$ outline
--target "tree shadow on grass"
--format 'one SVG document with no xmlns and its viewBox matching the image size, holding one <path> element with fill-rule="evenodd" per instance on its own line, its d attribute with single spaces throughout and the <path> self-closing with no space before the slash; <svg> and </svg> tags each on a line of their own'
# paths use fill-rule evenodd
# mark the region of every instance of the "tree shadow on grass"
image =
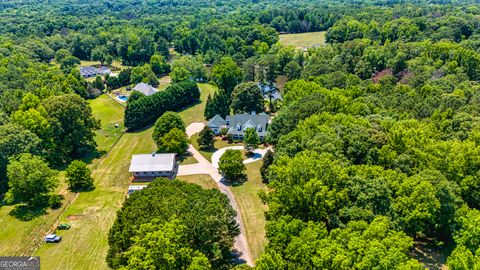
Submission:
<svg viewBox="0 0 480 270">
<path fill-rule="evenodd" d="M 65 170 L 72 161 L 77 159 L 82 161 L 86 163 L 87 164 L 91 164 L 93 160 L 97 159 L 103 156 L 108 152 L 104 150 L 99 150 L 92 148 L 87 151 L 85 151 L 82 155 L 69 158 L 72 159 L 65 162 L 57 162 L 53 164 L 52 163 L 52 168 L 61 171 Z"/>
<path fill-rule="evenodd" d="M 192 107 L 201 103 L 202 103 L 201 100 L 199 100 L 195 101 L 195 102 L 181 108 L 182 109 L 177 110 L 178 113 L 180 113 Z"/>
<path fill-rule="evenodd" d="M 243 253 L 235 249 L 232 252 L 232 261 L 233 265 L 239 265 L 244 264 L 247 262 L 242 258 L 243 254 Z"/>
<path fill-rule="evenodd" d="M 89 164 L 95 159 L 99 158 L 103 156 L 108 152 L 104 150 L 99 150 L 95 149 L 95 150 L 90 151 L 83 155 L 80 159 L 81 160 L 86 163 Z"/>
<path fill-rule="evenodd" d="M 70 188 L 68 189 L 71 191 L 77 193 L 86 192 L 90 192 L 96 189 L 95 185 L 92 184 L 91 186 L 82 187 Z"/>
<path fill-rule="evenodd" d="M 232 181 L 226 180 L 223 176 L 222 179 L 219 181 L 222 183 L 226 186 L 230 186 L 234 187 L 243 185 L 247 180 L 247 178 L 237 181 Z"/>
<path fill-rule="evenodd" d="M 12 216 L 21 221 L 26 221 L 24 222 L 30 221 L 42 215 L 48 214 L 46 210 L 49 206 L 31 206 L 23 204 L 22 205 L 18 205 L 14 207 L 15 208 L 10 211 L 9 215 Z"/>
<path fill-rule="evenodd" d="M 181 163 L 187 159 L 191 157 L 193 157 L 193 155 L 189 152 L 187 151 L 186 153 L 182 155 L 178 155 L 177 157 L 177 161 Z"/>
</svg>

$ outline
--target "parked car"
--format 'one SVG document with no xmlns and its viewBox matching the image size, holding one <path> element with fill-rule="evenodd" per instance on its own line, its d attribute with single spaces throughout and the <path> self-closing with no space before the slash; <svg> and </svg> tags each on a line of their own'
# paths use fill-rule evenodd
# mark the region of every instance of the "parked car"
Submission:
<svg viewBox="0 0 480 270">
<path fill-rule="evenodd" d="M 59 243 L 62 239 L 62 237 L 54 234 L 50 234 L 45 237 L 45 242 L 48 243 Z"/>
<path fill-rule="evenodd" d="M 63 224 L 59 224 L 57 227 L 58 230 L 69 230 L 71 226 L 70 225 L 66 223 L 61 223 Z"/>
</svg>

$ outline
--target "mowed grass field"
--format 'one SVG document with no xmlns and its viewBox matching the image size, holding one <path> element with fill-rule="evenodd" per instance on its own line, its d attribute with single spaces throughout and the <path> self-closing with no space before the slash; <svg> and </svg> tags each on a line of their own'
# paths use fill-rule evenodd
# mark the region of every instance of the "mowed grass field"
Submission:
<svg viewBox="0 0 480 270">
<path fill-rule="evenodd" d="M 82 67 L 96 65 L 100 65 L 100 61 L 93 61 L 81 60 L 79 66 Z M 113 61 L 111 65 L 117 68 L 122 69 L 128 68 L 128 66 L 124 66 L 121 62 L 122 61 Z"/>
<path fill-rule="evenodd" d="M 30 256 L 41 243 L 44 236 L 52 229 L 52 225 L 55 223 L 70 201 L 73 200 L 75 195 L 67 192 L 64 180 L 64 174 L 62 171 L 59 175 L 60 183 L 61 183 L 56 193 L 65 194 L 65 198 L 63 206 L 59 209 L 53 210 L 47 209 L 48 214 L 40 216 L 30 221 L 22 221 L 8 214 L 14 209 L 14 206 L 0 206 L 0 254 L 3 256 Z"/>
<path fill-rule="evenodd" d="M 67 187 L 64 180 L 64 172 L 60 172 L 59 175 L 60 184 L 56 192 L 65 196 L 65 199 L 61 208 L 55 210 L 47 209 L 47 215 L 42 215 L 30 221 L 21 221 L 9 214 L 14 208 L 14 206 L 0 206 L 0 238 L 0 254 L 6 255 L 31 255 L 42 242 L 43 237 L 54 228 L 55 224 L 65 210 L 76 195 L 67 191 Z M 100 151 L 108 151 L 123 133 L 123 107 L 105 95 L 102 95 L 97 98 L 89 101 L 94 117 L 101 121 L 101 129 L 96 132 L 96 141 L 98 145 L 97 149 Z M 95 167 L 99 160 L 95 160 L 91 166 Z M 115 123 L 119 123 L 119 128 L 115 128 Z"/>
<path fill-rule="evenodd" d="M 150 127 L 144 131 L 124 133 L 106 156 L 93 165 L 93 175 L 96 185 L 96 190 L 89 192 L 81 193 L 60 218 L 60 222 L 67 222 L 73 226 L 67 231 L 58 231 L 58 234 L 63 236 L 63 241 L 59 244 L 42 244 L 34 254 L 41 257 L 42 269 L 108 269 L 105 259 L 108 251 L 108 233 L 116 217 L 116 213 L 122 206 L 127 189 L 130 183 L 128 169 L 132 154 L 149 153 L 155 151 L 156 147 L 151 137 L 154 128 Z M 215 90 L 211 85 L 201 84 L 202 93 L 201 102 L 183 110 L 181 114 L 187 125 L 193 122 L 203 121 L 203 110 L 209 91 Z M 190 179 L 185 181 L 200 181 L 207 186 L 208 180 Z"/>
<path fill-rule="evenodd" d="M 95 180 L 96 187 L 94 191 L 81 193 L 60 218 L 61 222 L 68 222 L 72 227 L 67 231 L 58 231 L 59 235 L 63 235 L 63 241 L 59 244 L 43 244 L 34 255 L 41 257 L 41 265 L 43 269 L 108 269 L 105 259 L 108 248 L 108 232 L 116 217 L 116 213 L 124 201 L 127 188 L 130 183 L 128 171 L 131 155 L 142 153 L 149 153 L 155 150 L 155 146 L 151 138 L 152 128 L 140 132 L 125 133 L 111 150 L 108 155 L 103 158 L 94 169 L 93 176 Z"/>
<path fill-rule="evenodd" d="M 200 98 L 201 102 L 198 103 L 193 106 L 183 109 L 179 113 L 181 117 L 185 123 L 185 127 L 195 122 L 203 122 L 205 121 L 204 117 L 204 113 L 206 102 L 208 95 L 212 95 L 216 91 L 216 87 L 210 84 L 198 84 L 201 92 L 201 96 Z"/>
<path fill-rule="evenodd" d="M 307 47 L 318 45 L 324 45 L 325 43 L 325 31 L 321 31 L 323 32 L 313 32 L 293 34 L 283 34 L 279 36 L 279 40 L 281 44 L 288 46 L 294 46 L 298 48 Z"/>
<path fill-rule="evenodd" d="M 210 175 L 205 175 L 200 174 L 198 175 L 194 175 L 178 176 L 176 179 L 186 182 L 196 184 L 206 189 L 218 189 L 218 187 L 216 183 Z"/>
<path fill-rule="evenodd" d="M 104 94 L 94 99 L 88 101 L 92 109 L 93 114 L 96 120 L 100 120 L 101 125 L 101 129 L 96 131 L 96 135 L 97 149 L 100 151 L 107 151 L 111 148 L 124 132 L 123 115 L 124 107 L 119 104 L 106 94 Z M 118 128 L 114 127 L 118 123 Z"/>
<path fill-rule="evenodd" d="M 243 223 L 245 228 L 245 232 L 251 256 L 254 261 L 260 257 L 264 250 L 267 243 L 265 227 L 266 221 L 264 213 L 267 209 L 265 205 L 263 205 L 258 194 L 259 191 L 266 190 L 266 186 L 262 183 L 260 173 L 260 168 L 262 164 L 262 161 L 257 161 L 252 163 L 246 164 L 247 170 L 248 181 L 238 186 L 234 186 L 230 187 L 234 195 L 239 208 Z"/>
</svg>

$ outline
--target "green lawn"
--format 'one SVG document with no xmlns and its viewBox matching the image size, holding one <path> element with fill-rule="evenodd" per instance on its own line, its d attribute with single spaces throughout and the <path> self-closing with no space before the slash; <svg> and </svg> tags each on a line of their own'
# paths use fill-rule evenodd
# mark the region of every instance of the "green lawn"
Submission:
<svg viewBox="0 0 480 270">
<path fill-rule="evenodd" d="M 177 179 L 185 182 L 197 184 L 206 189 L 218 189 L 216 182 L 212 179 L 210 175 L 203 175 L 201 174 L 199 175 L 198 175 L 178 176 Z"/>
<path fill-rule="evenodd" d="M 0 231 L 0 254 L 11 255 L 31 255 L 42 242 L 43 236 L 52 229 L 57 220 L 76 195 L 67 191 L 63 178 L 64 173 L 60 172 L 59 178 L 61 183 L 55 193 L 64 195 L 65 199 L 61 208 L 55 210 L 47 209 L 47 214 L 38 217 L 30 221 L 22 221 L 8 214 L 14 209 L 14 206 L 4 206 L 0 207 L 0 224 L 2 224 Z M 88 101 L 92 109 L 93 114 L 95 118 L 101 120 L 101 129 L 97 131 L 95 139 L 98 145 L 98 151 L 108 151 L 123 133 L 123 108 L 104 94 L 96 99 Z M 93 169 L 98 163 L 98 159 L 91 164 Z M 115 128 L 115 123 L 119 123 L 119 128 Z"/>
<path fill-rule="evenodd" d="M 48 214 L 40 216 L 30 221 L 22 221 L 8 214 L 14 209 L 14 206 L 0 206 L 0 253 L 4 256 L 30 256 L 41 243 L 43 237 L 51 228 L 57 219 L 65 209 L 69 202 L 73 199 L 75 195 L 67 192 L 64 180 L 64 173 L 61 172 L 59 176 L 60 185 L 56 192 L 65 195 L 64 205 L 59 209 L 53 210 L 47 209 Z"/>
<path fill-rule="evenodd" d="M 128 169 L 132 154 L 149 153 L 157 149 L 151 137 L 154 128 L 150 128 L 139 132 L 125 133 L 106 155 L 93 164 L 93 175 L 96 185 L 96 189 L 90 192 L 82 193 L 77 198 L 60 217 L 60 222 L 67 222 L 73 226 L 67 231 L 57 232 L 65 238 L 60 244 L 42 244 L 34 254 L 41 257 L 42 269 L 108 269 L 105 259 L 108 249 L 108 232 L 116 217 L 116 213 L 122 206 L 127 189 L 130 184 Z M 203 109 L 207 91 L 213 91 L 213 87 L 201 84 L 202 92 L 202 102 L 184 110 L 181 114 L 187 124 L 203 120 Z M 200 178 L 186 177 L 185 181 L 196 181 L 205 186 L 211 185 L 205 177 Z M 49 215 L 41 218 L 48 218 L 46 222 L 49 228 L 53 224 L 56 217 Z M 36 239 L 44 236 L 43 232 L 35 235 Z M 31 242 L 24 240 L 26 247 L 30 246 Z M 35 228 L 34 224 L 30 224 L 30 229 Z M 17 232 L 10 232 L 15 237 Z M 100 115 L 102 112 L 94 112 Z"/>
<path fill-rule="evenodd" d="M 98 147 L 96 148 L 100 151 L 106 151 L 110 149 L 113 145 L 120 137 L 124 133 L 123 119 L 123 115 L 124 107 L 119 104 L 111 98 L 105 94 L 104 94 L 94 99 L 89 101 L 93 114 L 95 118 L 101 121 L 101 129 L 96 132 L 96 140 Z M 117 129 L 115 126 L 115 123 L 119 125 Z"/>
<path fill-rule="evenodd" d="M 234 195 L 237 202 L 245 229 L 246 236 L 249 248 L 249 250 L 253 260 L 256 260 L 263 252 L 267 242 L 265 234 L 265 228 L 266 222 L 264 213 L 267 209 L 262 203 L 257 193 L 262 190 L 266 190 L 266 186 L 262 183 L 259 170 L 262 164 L 261 160 L 252 163 L 246 164 L 247 169 L 248 181 L 241 185 L 230 187 Z"/>
<path fill-rule="evenodd" d="M 198 133 L 193 135 L 190 139 L 192 145 L 199 151 L 201 155 L 211 162 L 211 158 L 214 152 L 222 148 L 232 146 L 240 146 L 244 144 L 242 143 L 230 143 L 227 141 L 225 141 L 218 137 L 215 137 L 215 139 L 214 148 L 205 150 L 201 150 L 198 144 L 197 140 L 199 135 L 198 136 Z"/>
<path fill-rule="evenodd" d="M 308 47 L 316 45 L 324 45 L 325 43 L 325 31 L 321 31 L 323 32 L 313 32 L 294 34 L 283 34 L 279 36 L 280 42 L 281 44 L 294 46 L 298 48 L 303 47 Z"/>
<path fill-rule="evenodd" d="M 80 67 L 96 65 L 100 65 L 100 61 L 95 61 L 81 60 L 80 63 Z M 113 66 L 120 69 L 124 69 L 128 67 L 129 66 L 125 66 L 119 61 L 113 61 L 112 63 L 112 67 Z"/>
<path fill-rule="evenodd" d="M 186 165 L 198 163 L 198 161 L 191 155 L 185 155 L 183 156 L 177 156 L 177 160 L 179 161 L 181 165 Z"/>
<path fill-rule="evenodd" d="M 197 104 L 194 106 L 189 107 L 179 112 L 180 115 L 184 121 L 186 126 L 190 125 L 191 123 L 198 122 L 203 122 L 205 121 L 204 116 L 205 102 L 208 96 L 208 95 L 212 95 L 216 91 L 215 86 L 214 86 L 210 84 L 201 83 L 203 84 L 198 84 L 199 87 L 201 92 L 201 102 Z"/>
<path fill-rule="evenodd" d="M 65 238 L 60 244 L 43 244 L 34 254 L 41 257 L 42 269 L 65 269 L 65 265 L 70 269 L 108 269 L 105 260 L 108 249 L 108 232 L 116 217 L 116 213 L 123 203 L 127 188 L 130 183 L 128 169 L 132 154 L 146 153 L 153 152 L 156 148 L 151 138 L 152 128 L 136 133 L 125 133 L 111 150 L 97 165 L 93 174 L 96 185 L 95 191 L 82 193 L 77 198 L 60 218 L 60 222 L 67 222 L 73 226 L 70 230 L 58 232 Z"/>
<path fill-rule="evenodd" d="M 258 192 L 262 190 L 266 190 L 266 186 L 262 182 L 260 175 L 260 166 L 262 166 L 262 161 L 257 161 L 252 163 L 246 164 L 247 169 L 248 181 L 238 186 L 234 186 L 230 187 L 237 202 L 245 229 L 248 245 L 253 260 L 256 260 L 264 252 L 267 241 L 265 234 L 265 226 L 266 222 L 264 213 L 267 209 L 258 196 Z"/>
</svg>

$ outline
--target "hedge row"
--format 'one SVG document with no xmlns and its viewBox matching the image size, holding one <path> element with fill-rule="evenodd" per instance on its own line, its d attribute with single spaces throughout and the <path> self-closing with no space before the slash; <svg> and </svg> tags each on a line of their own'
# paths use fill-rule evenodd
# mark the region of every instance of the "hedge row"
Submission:
<svg viewBox="0 0 480 270">
<path fill-rule="evenodd" d="M 158 117 L 167 111 L 176 111 L 187 106 L 199 101 L 200 95 L 200 91 L 198 87 L 194 82 L 188 81 L 177 83 L 169 86 L 164 90 L 156 93 L 150 96 L 143 97 L 129 104 L 128 105 L 125 111 L 124 122 L 126 127 L 131 130 L 139 129 L 154 123 Z"/>
</svg>

